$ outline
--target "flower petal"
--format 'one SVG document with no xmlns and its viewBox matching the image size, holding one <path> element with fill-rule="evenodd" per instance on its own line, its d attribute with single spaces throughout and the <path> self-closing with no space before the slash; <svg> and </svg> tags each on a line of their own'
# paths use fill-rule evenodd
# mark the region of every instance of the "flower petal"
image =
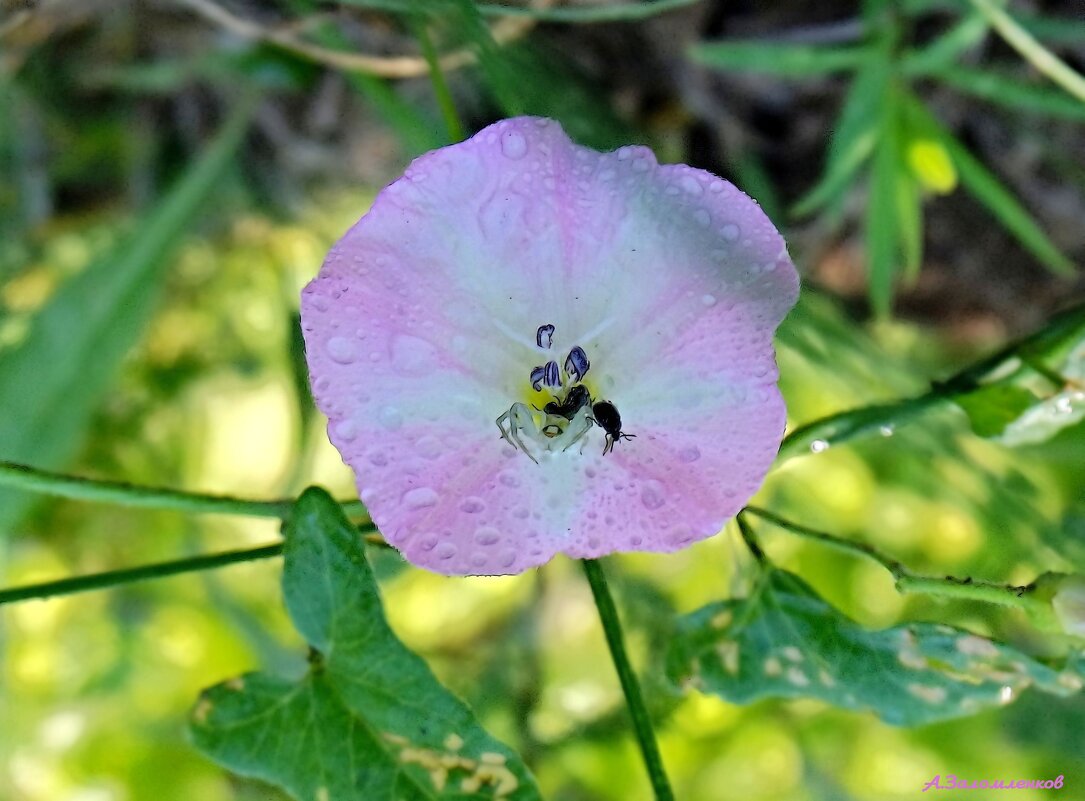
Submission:
<svg viewBox="0 0 1085 801">
<path fill-rule="evenodd" d="M 785 420 L 772 345 L 773 332 L 797 298 L 798 278 L 779 235 L 754 202 L 718 176 L 683 166 L 660 166 L 646 148 L 631 147 L 604 154 L 574 145 L 556 123 L 521 117 L 492 125 L 468 141 L 423 156 L 378 196 L 371 210 L 331 251 L 318 277 L 303 292 L 302 319 L 316 402 L 329 419 L 329 436 L 356 473 L 362 498 L 385 537 L 416 564 L 447 574 L 517 573 L 560 552 L 584 558 L 622 549 L 670 551 L 717 532 L 758 488 L 780 444 Z M 576 446 L 535 462 L 502 440 L 495 421 L 529 393 L 532 366 L 546 363 L 551 340 L 562 353 L 580 346 L 592 365 L 586 380 L 594 400 L 610 399 L 621 413 L 623 432 L 636 435 L 602 456 L 604 430 L 594 425 Z"/>
</svg>

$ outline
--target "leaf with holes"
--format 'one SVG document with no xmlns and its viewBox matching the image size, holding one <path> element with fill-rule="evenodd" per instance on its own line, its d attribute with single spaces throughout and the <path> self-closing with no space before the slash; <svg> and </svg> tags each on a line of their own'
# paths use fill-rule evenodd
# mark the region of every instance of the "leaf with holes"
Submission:
<svg viewBox="0 0 1085 801">
<path fill-rule="evenodd" d="M 1078 654 L 1060 671 L 1013 648 L 947 625 L 914 623 L 881 630 L 866 630 L 828 604 L 796 576 L 773 570 L 750 598 L 714 603 L 683 618 L 668 655 L 668 674 L 672 681 L 718 695 L 735 703 L 748 703 L 763 698 L 816 698 L 845 709 L 868 710 L 893 725 L 917 725 L 969 715 L 1008 702 L 1029 686 L 1064 697 L 1081 689 L 1085 675 L 1085 660 Z"/>
<path fill-rule="evenodd" d="M 348 522 L 337 504 L 321 489 L 309 489 L 299 499 L 286 529 L 283 587 L 289 614 L 312 648 L 309 671 L 299 682 L 258 673 L 246 675 L 205 690 L 191 714 L 190 734 L 197 747 L 230 770 L 279 785 L 300 801 L 424 801 L 483 799 L 498 801 L 535 801 L 541 798 L 531 775 L 515 753 L 485 732 L 467 707 L 438 683 L 425 663 L 398 640 L 385 621 L 378 591 L 357 532 Z"/>
</svg>

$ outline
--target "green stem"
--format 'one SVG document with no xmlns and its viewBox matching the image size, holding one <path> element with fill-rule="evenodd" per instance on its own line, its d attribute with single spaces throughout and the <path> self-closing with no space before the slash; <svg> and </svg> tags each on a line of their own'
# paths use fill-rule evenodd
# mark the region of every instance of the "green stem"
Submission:
<svg viewBox="0 0 1085 801">
<path fill-rule="evenodd" d="M 42 599 L 107 588 L 139 581 L 217 568 L 236 563 L 274 557 L 282 553 L 282 542 L 250 549 L 229 551 L 117 570 L 0 590 L 0 605 L 27 600 Z"/>
<path fill-rule="evenodd" d="M 983 385 L 1011 359 L 1020 359 L 1031 366 L 1082 334 L 1085 329 L 1085 305 L 1077 305 L 1058 314 L 1047 326 L 1032 334 L 1008 344 L 994 353 L 963 369 L 946 380 L 934 383 L 929 391 L 921 395 L 885 404 L 867 406 L 845 411 L 812 421 L 792 431 L 782 441 L 777 461 L 781 462 L 804 453 L 819 453 L 833 445 L 872 435 L 892 435 L 895 430 L 934 409 L 953 403 L 953 397 L 973 391 Z"/>
<path fill-rule="evenodd" d="M 619 618 L 600 561 L 586 559 L 581 562 L 592 592 L 608 645 L 626 700 L 642 755 L 657 801 L 673 801 L 674 796 L 665 771 L 650 717 L 644 702 L 640 687 L 627 653 Z"/>
<path fill-rule="evenodd" d="M 0 461 L 0 485 L 22 490 L 72 499 L 114 504 L 123 506 L 173 510 L 194 513 L 209 513 L 263 517 L 283 519 L 289 516 L 293 506 L 292 499 L 266 500 L 255 500 L 139 486 L 121 482 L 93 480 L 46 471 L 15 463 Z M 367 514 L 360 501 L 345 501 L 340 503 L 348 516 L 357 517 Z"/>
<path fill-rule="evenodd" d="M 975 581 L 969 578 L 921 576 L 912 572 L 900 562 L 885 555 L 869 545 L 848 540 L 795 523 L 767 510 L 754 506 L 747 506 L 742 513 L 759 517 L 795 535 L 814 540 L 827 546 L 847 553 L 872 559 L 892 574 L 897 590 L 904 594 L 920 594 L 990 603 L 1020 609 L 1034 618 L 1047 613 L 1048 604 L 1034 595 L 1035 585 L 1021 586 Z"/>
</svg>

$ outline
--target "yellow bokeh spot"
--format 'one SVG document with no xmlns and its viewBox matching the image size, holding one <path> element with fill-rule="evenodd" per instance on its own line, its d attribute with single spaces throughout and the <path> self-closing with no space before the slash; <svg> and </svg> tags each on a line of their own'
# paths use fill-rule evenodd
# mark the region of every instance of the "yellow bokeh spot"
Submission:
<svg viewBox="0 0 1085 801">
<path fill-rule="evenodd" d="M 906 156 L 908 164 L 913 174 L 926 189 L 937 194 L 948 194 L 956 188 L 958 179 L 957 172 L 948 152 L 940 143 L 933 139 L 919 138 L 908 143 Z"/>
</svg>

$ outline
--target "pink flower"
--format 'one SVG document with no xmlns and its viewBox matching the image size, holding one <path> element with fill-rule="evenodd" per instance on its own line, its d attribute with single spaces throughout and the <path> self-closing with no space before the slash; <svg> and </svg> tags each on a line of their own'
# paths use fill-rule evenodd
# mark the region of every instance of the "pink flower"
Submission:
<svg viewBox="0 0 1085 801">
<path fill-rule="evenodd" d="M 302 320 L 315 401 L 329 419 L 329 437 L 355 472 L 361 497 L 383 535 L 414 564 L 444 574 L 513 574 L 544 563 L 558 552 L 586 559 L 618 550 L 672 551 L 718 532 L 760 486 L 778 450 L 786 420 L 772 344 L 773 333 L 798 296 L 798 279 L 782 239 L 756 203 L 723 179 L 683 165 L 659 165 L 649 149 L 633 146 L 604 154 L 573 144 L 555 121 L 518 117 L 494 124 L 464 142 L 424 155 L 378 196 L 372 208 L 331 250 L 318 276 L 302 293 Z"/>
</svg>

